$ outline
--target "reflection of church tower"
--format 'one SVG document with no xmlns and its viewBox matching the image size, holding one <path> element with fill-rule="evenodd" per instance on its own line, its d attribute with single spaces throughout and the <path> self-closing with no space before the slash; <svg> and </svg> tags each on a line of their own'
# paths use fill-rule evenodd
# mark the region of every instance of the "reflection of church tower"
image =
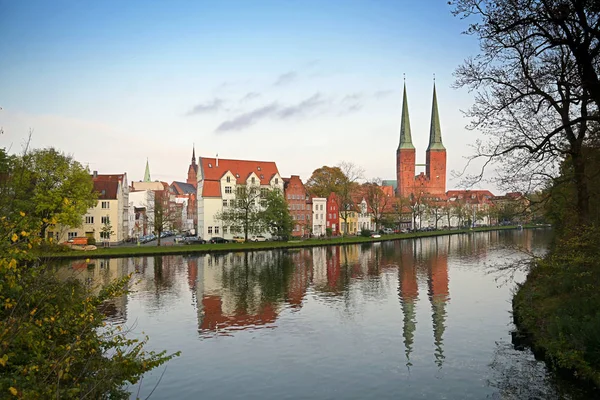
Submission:
<svg viewBox="0 0 600 400">
<path fill-rule="evenodd" d="M 409 358 L 413 348 L 414 338 L 414 333 L 416 329 L 416 303 L 418 299 L 418 286 L 415 259 L 412 247 L 410 241 L 403 241 L 399 243 L 401 247 L 401 256 L 399 262 L 398 277 L 399 275 L 399 295 L 403 313 L 403 334 L 407 367 L 413 366 Z"/>
<path fill-rule="evenodd" d="M 445 331 L 446 309 L 446 303 L 449 299 L 449 292 L 448 263 L 447 254 L 438 244 L 439 240 L 443 240 L 445 238 L 434 237 L 434 247 L 429 255 L 428 284 L 429 291 L 428 294 L 432 309 L 432 317 L 435 349 L 434 353 L 437 366 L 441 367 L 445 357 L 443 354 L 443 335 Z"/>
<path fill-rule="evenodd" d="M 196 164 L 195 149 L 193 146 L 193 150 L 191 162 L 188 169 L 188 176 L 186 182 L 187 183 L 193 185 L 195 188 L 197 185 L 197 179 L 198 165 Z"/>
</svg>

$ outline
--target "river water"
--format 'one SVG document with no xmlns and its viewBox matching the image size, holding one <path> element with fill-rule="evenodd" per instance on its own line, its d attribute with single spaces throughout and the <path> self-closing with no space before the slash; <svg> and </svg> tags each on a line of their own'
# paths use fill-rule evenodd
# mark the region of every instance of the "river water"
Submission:
<svg viewBox="0 0 600 400">
<path fill-rule="evenodd" d="M 523 272 L 497 271 L 531 253 L 543 254 L 552 234 L 546 229 L 476 233 L 356 245 L 320 247 L 306 249 L 228 253 L 205 255 L 130 258 L 73 262 L 60 271 L 68 276 L 73 274 L 93 286 L 134 271 L 133 292 L 114 301 L 108 320 L 127 326 L 134 335 L 148 334 L 150 349 L 182 352 L 181 356 L 147 375 L 140 386 L 132 386 L 133 397 L 164 399 L 565 399 L 586 398 L 569 383 L 557 380 L 529 351 L 516 351 L 511 344 L 511 294 L 516 284 L 524 279 Z"/>
</svg>

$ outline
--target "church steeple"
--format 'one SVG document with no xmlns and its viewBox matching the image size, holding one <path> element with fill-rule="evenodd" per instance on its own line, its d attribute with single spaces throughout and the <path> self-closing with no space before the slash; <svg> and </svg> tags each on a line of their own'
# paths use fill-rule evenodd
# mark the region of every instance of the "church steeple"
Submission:
<svg viewBox="0 0 600 400">
<path fill-rule="evenodd" d="M 195 149 L 195 147 L 193 144 L 193 150 L 191 163 L 193 164 L 191 165 L 196 165 Z"/>
<path fill-rule="evenodd" d="M 401 120 L 400 137 L 400 141 L 398 149 L 415 149 L 412 140 L 409 115 L 408 108 L 407 96 L 406 91 L 406 85 L 404 84 L 403 96 L 403 100 Z"/>
<path fill-rule="evenodd" d="M 144 178 L 143 182 L 151 182 L 150 172 L 148 158 L 147 161 L 145 169 Z"/>
<path fill-rule="evenodd" d="M 435 84 L 434 80 L 433 94 L 432 109 L 430 130 L 430 134 L 429 145 L 427 150 L 445 150 L 442 140 L 440 122 L 438 113 L 437 98 Z"/>
</svg>

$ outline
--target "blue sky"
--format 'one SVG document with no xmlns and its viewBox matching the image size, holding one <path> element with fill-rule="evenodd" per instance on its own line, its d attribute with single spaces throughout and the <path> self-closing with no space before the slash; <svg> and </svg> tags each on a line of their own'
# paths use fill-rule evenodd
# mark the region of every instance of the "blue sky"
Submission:
<svg viewBox="0 0 600 400">
<path fill-rule="evenodd" d="M 348 160 L 365 169 L 365 178 L 395 178 L 395 151 L 398 144 L 403 73 L 406 79 L 413 137 L 418 153 L 418 162 L 423 162 L 428 139 L 433 80 L 435 74 L 443 138 L 448 151 L 449 169 L 461 170 L 477 134 L 463 129 L 468 122 L 460 112 L 472 103 L 472 95 L 463 90 L 451 89 L 453 71 L 464 59 L 478 52 L 476 40 L 461 34 L 467 23 L 452 16 L 446 1 L 141 1 L 111 2 L 0 0 L 0 52 L 2 59 L 0 74 L 0 123 L 4 130 L 0 145 L 19 153 L 31 129 L 33 147 L 55 146 L 100 173 L 128 173 L 129 180 L 142 180 L 147 157 L 153 178 L 166 181 L 185 180 L 194 143 L 197 155 L 275 161 L 283 177 L 295 174 L 306 180 L 315 168 Z M 458 184 L 449 178 L 448 189 Z"/>
</svg>

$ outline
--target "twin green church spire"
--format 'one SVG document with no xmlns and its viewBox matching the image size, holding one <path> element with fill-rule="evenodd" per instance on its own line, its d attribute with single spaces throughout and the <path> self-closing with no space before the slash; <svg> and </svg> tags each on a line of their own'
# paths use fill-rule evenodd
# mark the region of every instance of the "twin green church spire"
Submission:
<svg viewBox="0 0 600 400">
<path fill-rule="evenodd" d="M 440 122 L 438 111 L 436 90 L 434 82 L 430 133 L 429 144 L 427 150 L 445 150 L 442 141 Z M 412 140 L 408 107 L 406 90 L 406 86 L 404 83 L 403 100 L 400 134 L 400 141 L 398 149 L 415 149 Z"/>
</svg>

